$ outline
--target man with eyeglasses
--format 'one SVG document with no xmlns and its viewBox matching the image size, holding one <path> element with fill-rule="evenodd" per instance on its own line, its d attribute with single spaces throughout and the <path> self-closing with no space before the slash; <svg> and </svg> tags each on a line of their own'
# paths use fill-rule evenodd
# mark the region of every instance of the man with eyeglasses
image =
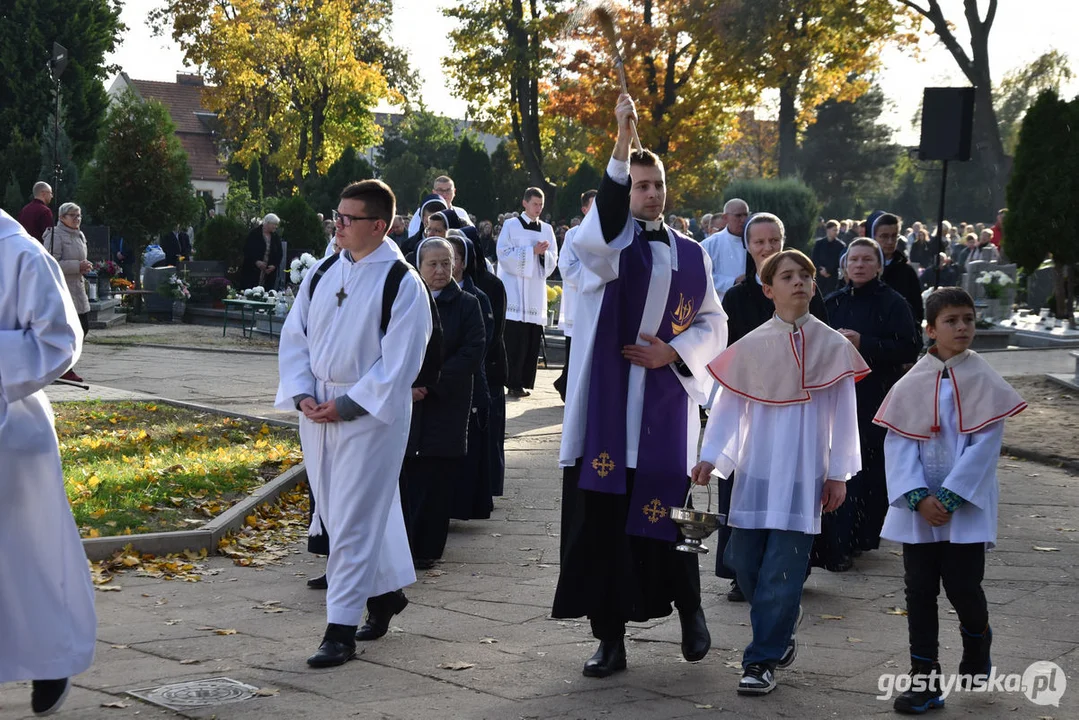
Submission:
<svg viewBox="0 0 1079 720">
<path fill-rule="evenodd" d="M 749 214 L 748 204 L 742 199 L 735 198 L 728 201 L 724 206 L 722 214 L 713 216 L 713 224 L 718 217 L 724 225 L 723 229 L 715 232 L 700 243 L 712 261 L 712 276 L 715 289 L 721 300 L 726 291 L 745 279 L 748 254 L 742 238 L 743 229 Z"/>
<path fill-rule="evenodd" d="M 279 386 L 275 406 L 281 410 L 298 410 L 300 435 L 314 507 L 310 531 L 312 538 L 328 536 L 327 587 L 327 626 L 319 650 L 306 661 L 312 667 L 337 667 L 356 656 L 356 634 L 369 599 L 399 600 L 391 615 L 408 602 L 396 592 L 416 579 L 405 528 L 398 483 L 410 427 L 413 402 L 412 385 L 421 368 L 433 323 L 428 293 L 417 272 L 407 270 L 400 275 L 388 322 L 383 332 L 381 296 L 394 268 L 405 264 L 399 248 L 386 237 L 395 212 L 395 198 L 390 188 L 379 180 L 364 180 L 345 187 L 333 216 L 340 253 L 325 259 L 304 278 L 282 329 L 279 353 Z"/>
<path fill-rule="evenodd" d="M 924 317 L 924 309 L 921 291 L 921 283 L 917 273 L 909 263 L 906 253 L 898 248 L 900 229 L 900 221 L 896 215 L 879 210 L 874 212 L 867 218 L 866 225 L 869 234 L 880 246 L 884 259 L 884 267 L 881 280 L 905 298 L 910 306 L 916 325 L 920 328 Z"/>
</svg>

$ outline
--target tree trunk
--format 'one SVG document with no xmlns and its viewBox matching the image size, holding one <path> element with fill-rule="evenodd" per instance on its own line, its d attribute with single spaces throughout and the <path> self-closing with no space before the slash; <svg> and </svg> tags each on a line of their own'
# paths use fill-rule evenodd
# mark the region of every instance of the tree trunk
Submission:
<svg viewBox="0 0 1079 720">
<path fill-rule="evenodd" d="M 975 87 L 975 111 L 972 131 L 973 157 L 981 168 L 986 184 L 986 201 L 989 206 L 985 208 L 985 216 L 989 217 L 1006 204 L 1006 186 L 1011 168 L 1011 160 L 1005 153 L 994 106 L 988 51 L 988 32 L 975 34 L 972 40 L 974 78 L 970 78 Z"/>
<path fill-rule="evenodd" d="M 797 113 L 795 104 L 797 89 L 797 79 L 791 77 L 780 89 L 780 105 L 778 119 L 779 148 L 778 169 L 779 178 L 796 176 L 797 133 L 796 122 Z"/>
<path fill-rule="evenodd" d="M 318 175 L 317 163 L 321 156 L 324 137 L 323 129 L 325 121 L 325 112 L 328 101 L 328 96 L 324 93 L 315 101 L 312 108 L 310 124 L 311 128 L 311 145 L 308 157 L 308 174 L 314 176 Z"/>
<path fill-rule="evenodd" d="M 510 91 L 511 97 L 511 127 L 514 139 L 532 183 L 543 190 L 547 196 L 546 201 L 553 207 L 555 188 L 546 178 L 543 166 L 543 157 L 539 126 L 539 95 L 538 82 L 530 58 L 539 58 L 541 40 L 536 31 L 530 36 L 524 27 L 523 17 L 524 10 L 522 0 L 512 0 L 512 15 L 507 20 L 507 33 L 517 52 L 517 61 L 514 68 Z M 539 16 L 535 0 L 531 0 L 530 7 L 533 19 Z"/>
</svg>

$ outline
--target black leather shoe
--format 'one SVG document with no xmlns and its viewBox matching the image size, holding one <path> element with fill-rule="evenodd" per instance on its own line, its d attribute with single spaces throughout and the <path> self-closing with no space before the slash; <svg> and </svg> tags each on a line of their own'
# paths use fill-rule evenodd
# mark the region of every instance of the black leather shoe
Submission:
<svg viewBox="0 0 1079 720">
<path fill-rule="evenodd" d="M 607 677 L 616 672 L 625 670 L 627 666 L 624 638 L 617 641 L 601 641 L 596 653 L 585 663 L 583 670 L 583 676 L 600 678 Z"/>
<path fill-rule="evenodd" d="M 58 711 L 62 705 L 71 687 L 69 679 L 68 678 L 49 680 L 34 680 L 32 686 L 31 707 L 35 716 L 41 717 L 50 715 Z"/>
<path fill-rule="evenodd" d="M 710 649 L 711 639 L 706 623 L 705 614 L 699 605 L 695 612 L 686 612 L 678 611 L 682 630 L 681 650 L 684 658 L 690 662 L 695 662 L 704 658 Z"/>
<path fill-rule="evenodd" d="M 567 386 L 567 381 L 564 375 L 559 377 L 552 383 L 564 404 L 565 400 Z"/>
<path fill-rule="evenodd" d="M 735 579 L 732 583 L 731 588 L 726 595 L 727 600 L 730 602 L 745 602 L 746 599 L 744 594 L 737 582 Z"/>
<path fill-rule="evenodd" d="M 317 652 L 306 660 L 309 667 L 318 668 L 335 667 L 343 664 L 352 659 L 356 656 L 356 647 L 354 643 L 350 644 L 332 640 L 323 640 Z"/>
<path fill-rule="evenodd" d="M 325 590 L 329 587 L 325 573 L 319 577 L 313 578 L 307 581 L 307 587 L 310 589 L 321 590 Z"/>
<path fill-rule="evenodd" d="M 400 590 L 371 599 L 368 603 L 368 615 L 366 621 L 355 634 L 355 641 L 372 641 L 383 637 L 388 631 L 390 622 L 393 616 L 400 613 L 408 604 L 408 600 L 403 591 Z"/>
</svg>

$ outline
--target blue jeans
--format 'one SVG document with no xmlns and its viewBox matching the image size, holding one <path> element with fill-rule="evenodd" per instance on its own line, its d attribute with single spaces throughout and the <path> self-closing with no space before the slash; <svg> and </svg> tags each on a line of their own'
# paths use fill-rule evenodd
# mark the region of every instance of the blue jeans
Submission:
<svg viewBox="0 0 1079 720">
<path fill-rule="evenodd" d="M 762 663 L 774 668 L 783 654 L 795 628 L 810 553 L 815 536 L 799 532 L 767 529 L 752 529 L 732 528 L 724 557 L 725 564 L 735 571 L 738 583 L 751 606 L 751 624 L 754 638 L 743 653 L 743 668 L 752 663 Z"/>
</svg>

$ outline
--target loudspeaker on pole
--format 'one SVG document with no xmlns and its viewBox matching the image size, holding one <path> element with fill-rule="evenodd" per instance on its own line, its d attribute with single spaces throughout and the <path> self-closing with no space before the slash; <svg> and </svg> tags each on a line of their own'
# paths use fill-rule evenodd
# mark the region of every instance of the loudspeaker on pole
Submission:
<svg viewBox="0 0 1079 720">
<path fill-rule="evenodd" d="M 971 87 L 955 88 L 924 88 L 919 160 L 969 161 L 971 156 L 972 127 L 974 111 L 975 89 Z"/>
</svg>

